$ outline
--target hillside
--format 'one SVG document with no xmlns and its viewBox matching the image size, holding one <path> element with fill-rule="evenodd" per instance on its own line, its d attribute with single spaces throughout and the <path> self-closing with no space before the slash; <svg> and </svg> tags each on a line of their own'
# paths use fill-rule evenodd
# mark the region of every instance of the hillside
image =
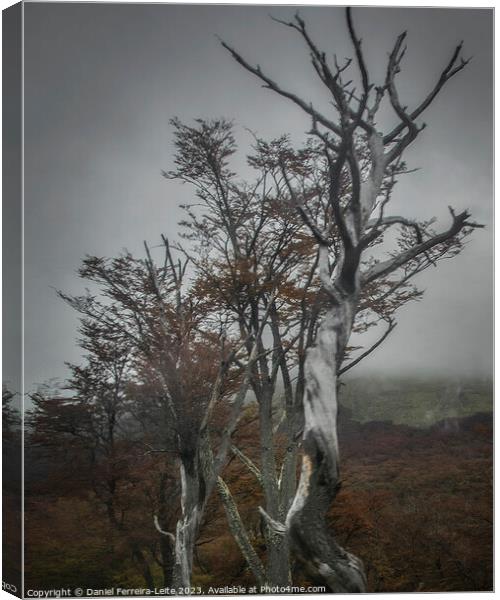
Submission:
<svg viewBox="0 0 500 600">
<path fill-rule="evenodd" d="M 351 412 L 352 419 L 363 423 L 371 421 L 390 421 L 396 424 L 404 424 L 420 427 L 427 427 L 441 420 L 465 417 L 478 413 L 493 411 L 493 386 L 490 379 L 456 379 L 413 377 L 388 378 L 376 377 L 347 378 L 341 388 L 340 403 Z"/>
</svg>

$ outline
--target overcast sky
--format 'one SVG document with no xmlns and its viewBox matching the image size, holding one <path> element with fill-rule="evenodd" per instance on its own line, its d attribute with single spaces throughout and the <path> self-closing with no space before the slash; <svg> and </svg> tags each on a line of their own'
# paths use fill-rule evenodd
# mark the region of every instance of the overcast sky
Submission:
<svg viewBox="0 0 500 600">
<path fill-rule="evenodd" d="M 65 360 L 78 362 L 80 354 L 75 344 L 77 318 L 56 296 L 55 288 L 78 294 L 85 286 L 75 273 L 85 253 L 111 257 L 126 248 L 140 255 L 144 239 L 154 244 L 163 233 L 174 239 L 180 214 L 178 205 L 190 198 L 190 190 L 161 178 L 161 170 L 172 166 L 172 133 L 169 118 L 220 117 L 234 118 L 243 156 L 250 142 L 245 126 L 268 138 L 288 131 L 298 143 L 311 125 L 299 109 L 264 88 L 220 47 L 216 34 L 238 48 L 252 63 L 258 63 L 276 80 L 326 111 L 332 110 L 310 66 L 304 46 L 296 33 L 269 20 L 269 13 L 290 20 L 294 7 L 66 4 L 25 3 L 25 311 L 26 343 L 25 369 L 27 389 L 35 383 L 66 376 Z M 366 364 L 365 369 L 384 371 L 491 373 L 492 360 L 492 10 L 364 8 L 352 11 L 374 81 L 382 82 L 388 52 L 397 34 L 408 29 L 408 48 L 399 82 L 402 102 L 412 108 L 433 84 L 457 43 L 464 39 L 465 56 L 474 56 L 469 66 L 451 81 L 424 117 L 428 126 L 407 155 L 410 166 L 422 169 L 401 182 L 395 195 L 392 212 L 422 218 L 437 216 L 447 225 L 447 205 L 471 209 L 475 219 L 488 227 L 474 233 L 462 255 L 424 273 L 419 282 L 427 290 L 424 300 L 401 311 L 398 326 L 392 336 Z M 325 52 L 343 57 L 351 55 L 342 8 L 310 7 L 299 10 Z"/>
</svg>

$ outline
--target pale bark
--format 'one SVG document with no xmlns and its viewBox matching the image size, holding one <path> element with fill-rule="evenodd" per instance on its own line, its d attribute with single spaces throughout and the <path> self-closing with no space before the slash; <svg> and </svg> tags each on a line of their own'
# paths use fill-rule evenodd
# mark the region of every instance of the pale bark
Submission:
<svg viewBox="0 0 500 600">
<path fill-rule="evenodd" d="M 461 45 L 457 47 L 436 85 L 413 113 L 401 106 L 395 82 L 406 49 L 404 45 L 405 33 L 398 37 L 390 54 L 384 84 L 377 87 L 370 83 L 361 45 L 354 29 L 350 9 L 346 9 L 347 25 L 361 82 L 360 91 L 353 89 L 352 79 L 344 84 L 343 74 L 350 64 L 330 66 L 326 54 L 317 48 L 299 15 L 291 22 L 280 22 L 298 31 L 307 45 L 315 72 L 331 94 L 331 103 L 338 113 L 338 121 L 332 121 L 293 93 L 286 91 L 264 73 L 259 66 L 254 67 L 227 44 L 222 43 L 240 65 L 263 81 L 265 87 L 293 102 L 312 118 L 312 134 L 322 140 L 329 167 L 329 206 L 338 237 L 332 241 L 327 227 L 324 232 L 310 218 L 287 181 L 293 203 L 318 245 L 318 263 L 320 280 L 330 304 L 313 344 L 307 351 L 303 377 L 305 386 L 304 403 L 303 458 L 299 485 L 286 519 L 286 530 L 295 554 L 315 581 L 322 580 L 332 592 L 362 592 L 366 590 L 366 580 L 361 560 L 342 549 L 327 528 L 326 515 L 340 488 L 337 430 L 337 381 L 358 306 L 360 286 L 388 275 L 441 244 L 453 244 L 455 237 L 467 227 L 475 227 L 466 211 L 456 216 L 452 210 L 453 222 L 449 230 L 422 240 L 422 234 L 417 225 L 417 240 L 414 246 L 392 255 L 389 260 L 371 266 L 365 274 L 360 273 L 361 255 L 393 223 L 415 226 L 408 221 L 384 218 L 384 207 L 388 201 L 403 151 L 414 141 L 421 129 L 414 121 L 429 105 L 448 79 L 460 71 L 469 62 L 460 58 Z M 385 95 L 401 123 L 384 137 L 377 129 L 375 117 Z M 268 527 L 286 539 L 278 516 L 266 494 Z M 361 131 L 368 144 L 369 174 L 362 164 L 356 148 L 356 136 Z M 341 183 L 344 176 L 349 176 L 350 188 L 346 195 Z M 330 252 L 335 248 L 335 271 L 330 270 Z M 374 226 L 370 220 L 377 208 L 379 213 Z"/>
<path fill-rule="evenodd" d="M 175 561 L 173 575 L 173 582 L 174 588 L 184 587 L 189 588 L 191 584 L 191 578 L 194 549 L 200 526 L 204 500 L 200 483 L 202 475 L 199 471 L 199 465 L 192 459 L 184 459 L 180 465 L 181 483 L 181 503 L 182 515 L 177 524 L 175 540 Z"/>
<path fill-rule="evenodd" d="M 181 492 L 181 515 L 176 528 L 174 552 L 173 585 L 175 589 L 190 587 L 195 547 L 205 510 L 206 504 L 217 482 L 219 474 L 225 464 L 228 453 L 231 447 L 231 437 L 241 416 L 241 410 L 249 388 L 250 373 L 257 358 L 257 343 L 254 343 L 246 367 L 242 383 L 233 401 L 228 422 L 216 456 L 213 455 L 209 431 L 210 414 L 219 398 L 222 377 L 226 370 L 222 367 L 214 386 L 213 392 L 198 431 L 192 435 L 182 436 L 179 441 Z M 157 527 L 164 536 L 170 538 L 172 533 L 163 531 Z M 258 339 L 263 332 L 259 330 Z M 194 424 L 187 424 L 192 428 Z"/>
<path fill-rule="evenodd" d="M 217 488 L 225 510 L 230 530 L 247 564 L 255 578 L 259 586 L 264 586 L 266 583 L 266 575 L 264 567 L 260 559 L 254 549 L 250 540 L 246 529 L 243 523 L 236 504 L 230 491 L 223 479 L 219 477 L 217 483 Z"/>
<path fill-rule="evenodd" d="M 259 417 L 262 484 L 265 498 L 266 511 L 272 519 L 279 520 L 281 516 L 280 495 L 274 444 L 272 417 L 272 393 L 274 389 L 266 386 L 259 400 Z M 285 586 L 291 583 L 288 542 L 283 536 L 276 535 L 274 531 L 266 525 L 265 530 L 265 536 L 267 551 L 266 576 L 269 585 Z"/>
<path fill-rule="evenodd" d="M 163 587 L 171 587 L 173 584 L 173 575 L 175 560 L 175 535 L 171 532 L 167 530 L 168 524 L 172 524 L 172 502 L 177 496 L 178 486 L 172 482 L 167 471 L 161 474 L 159 483 L 158 496 L 158 513 L 153 519 L 156 530 L 160 533 L 159 548 L 160 557 L 157 561 L 162 568 L 163 578 Z"/>
<path fill-rule="evenodd" d="M 321 577 L 332 592 L 362 592 L 366 590 L 366 582 L 362 562 L 339 545 L 329 531 L 326 522 L 326 515 L 339 489 L 339 456 L 337 434 L 337 364 L 339 352 L 348 336 L 354 308 L 352 301 L 329 312 L 320 327 L 315 345 L 308 350 L 306 362 L 306 386 L 304 402 L 305 421 L 303 439 L 303 454 L 301 474 L 297 492 L 287 517 L 286 524 L 295 553 L 304 564 L 305 568 L 314 578 Z"/>
</svg>

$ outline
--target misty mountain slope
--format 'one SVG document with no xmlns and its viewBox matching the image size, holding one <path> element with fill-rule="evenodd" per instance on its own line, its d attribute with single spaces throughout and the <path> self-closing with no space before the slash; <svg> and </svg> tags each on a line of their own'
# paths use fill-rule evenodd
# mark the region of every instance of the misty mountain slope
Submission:
<svg viewBox="0 0 500 600">
<path fill-rule="evenodd" d="M 352 412 L 352 418 L 360 422 L 375 421 L 391 421 L 396 424 L 405 424 L 424 427 L 445 419 L 468 416 L 480 412 L 491 412 L 493 408 L 493 388 L 491 380 L 479 379 L 444 379 L 417 377 L 384 378 L 366 376 L 346 380 L 341 390 L 341 403 Z"/>
</svg>

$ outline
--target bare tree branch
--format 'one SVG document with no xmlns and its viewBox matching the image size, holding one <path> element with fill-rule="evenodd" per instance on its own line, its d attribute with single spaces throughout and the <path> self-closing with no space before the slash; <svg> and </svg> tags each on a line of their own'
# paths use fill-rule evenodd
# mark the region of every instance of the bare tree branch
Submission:
<svg viewBox="0 0 500 600">
<path fill-rule="evenodd" d="M 154 523 L 155 527 L 159 533 L 167 537 L 175 544 L 175 536 L 171 533 L 162 529 L 159 523 L 158 515 L 154 515 Z"/>
<path fill-rule="evenodd" d="M 339 128 L 335 123 L 328 119 L 293 93 L 285 91 L 276 83 L 264 74 L 261 70 L 259 66 L 253 67 L 231 47 L 223 41 L 221 41 L 221 45 L 230 52 L 234 59 L 247 70 L 258 77 L 264 82 L 266 87 L 274 91 L 280 95 L 291 100 L 318 122 L 334 133 L 340 135 L 341 132 Z"/>
<path fill-rule="evenodd" d="M 406 263 L 436 246 L 449 240 L 468 227 L 473 228 L 480 228 L 484 226 L 468 221 L 470 214 L 466 210 L 456 216 L 450 206 L 450 212 L 452 215 L 452 224 L 449 229 L 413 247 L 386 261 L 376 264 L 368 271 L 362 274 L 362 279 L 364 283 L 368 283 L 380 277 L 388 275 Z"/>
<path fill-rule="evenodd" d="M 346 366 L 339 369 L 338 374 L 340 376 L 357 365 L 364 359 L 368 356 L 381 345 L 397 325 L 392 319 L 388 320 L 389 325 L 381 337 L 369 348 L 355 359 L 346 365 Z"/>
<path fill-rule="evenodd" d="M 258 482 L 262 485 L 262 475 L 260 471 L 253 461 L 245 454 L 235 446 L 231 444 L 231 452 L 241 460 L 241 461 L 249 470 L 256 478 Z"/>
<path fill-rule="evenodd" d="M 441 90 L 447 81 L 464 68 L 469 63 L 471 59 L 466 59 L 460 58 L 460 54 L 464 45 L 462 41 L 455 49 L 450 60 L 442 72 L 437 82 L 431 91 L 419 105 L 419 106 L 408 115 L 412 122 L 421 115 L 424 111 L 432 102 Z M 393 142 L 402 131 L 406 125 L 403 121 L 384 137 L 384 145 Z M 456 64 L 459 57 L 461 62 Z"/>
</svg>

